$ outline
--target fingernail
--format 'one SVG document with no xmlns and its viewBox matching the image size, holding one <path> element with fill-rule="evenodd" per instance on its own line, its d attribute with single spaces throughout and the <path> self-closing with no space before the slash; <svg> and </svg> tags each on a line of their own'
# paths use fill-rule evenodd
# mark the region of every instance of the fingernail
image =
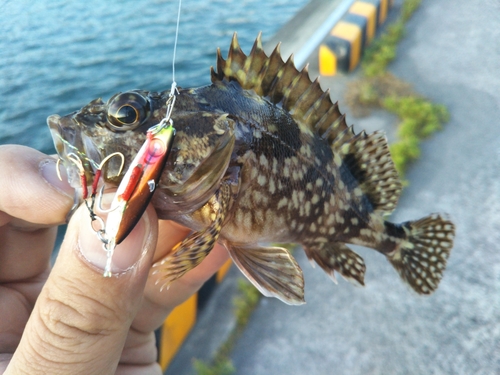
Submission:
<svg viewBox="0 0 500 375">
<path fill-rule="evenodd" d="M 57 173 L 57 163 L 52 159 L 45 159 L 40 162 L 39 166 L 39 170 L 40 174 L 48 184 L 54 188 L 59 192 L 73 199 L 74 189 L 70 186 L 67 180 L 67 175 L 65 169 L 61 164 L 59 168 L 61 180 Z"/>
<path fill-rule="evenodd" d="M 148 215 L 144 214 L 132 231 L 123 242 L 116 246 L 112 258 L 112 262 L 111 273 L 121 273 L 135 267 L 146 252 L 145 246 L 150 232 L 150 225 Z M 103 247 L 103 243 L 98 237 L 94 229 L 101 229 L 97 221 L 94 222 L 95 228 L 91 226 L 91 220 L 84 206 L 84 211 L 80 208 L 78 218 L 80 222 L 80 229 L 78 243 L 79 251 L 85 260 L 103 272 L 107 262 L 107 253 Z"/>
</svg>

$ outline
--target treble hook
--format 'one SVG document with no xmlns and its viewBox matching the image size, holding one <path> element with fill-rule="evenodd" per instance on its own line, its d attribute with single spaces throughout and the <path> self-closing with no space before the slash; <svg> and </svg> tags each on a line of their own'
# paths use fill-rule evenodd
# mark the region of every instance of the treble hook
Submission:
<svg viewBox="0 0 500 375">
<path fill-rule="evenodd" d="M 60 164 L 62 160 L 60 157 L 57 159 L 56 166 L 56 173 L 60 181 L 63 181 L 61 176 L 59 166 L 60 168 Z"/>
<path fill-rule="evenodd" d="M 100 178 L 102 169 L 107 162 L 114 156 L 119 156 L 121 159 L 121 164 L 117 174 L 113 177 L 119 176 L 123 170 L 125 162 L 125 158 L 122 152 L 115 152 L 105 157 L 99 165 L 98 169 L 96 171 L 92 188 L 92 196 L 95 197 L 99 178 Z M 102 185 L 101 189 L 97 195 L 98 205 L 99 210 L 104 213 L 108 213 L 116 209 L 111 207 L 107 210 L 102 208 L 102 200 L 103 192 L 105 185 Z"/>
<path fill-rule="evenodd" d="M 100 190 L 97 196 L 98 208 L 100 212 L 104 213 L 108 213 L 113 211 L 117 209 L 118 207 L 119 206 L 112 207 L 114 206 L 110 206 L 110 208 L 106 209 L 105 210 L 102 206 L 103 193 L 105 186 L 103 185 Z"/>
<path fill-rule="evenodd" d="M 115 152 L 111 154 L 105 157 L 98 166 L 97 170 L 102 170 L 103 167 L 111 158 L 115 156 L 119 156 L 121 159 L 121 164 L 118 173 L 115 175 L 110 177 L 116 177 L 120 175 L 123 170 L 123 169 L 125 162 L 125 158 L 122 152 Z"/>
<path fill-rule="evenodd" d="M 68 160 L 74 164 L 78 169 L 83 192 L 82 195 L 85 200 L 88 196 L 88 190 L 87 181 L 83 164 L 81 160 L 77 155 L 73 153 L 69 153 L 67 156 Z"/>
<path fill-rule="evenodd" d="M 83 153 L 76 147 L 63 138 L 60 134 L 57 134 L 58 137 L 61 141 L 63 143 L 67 146 L 75 151 L 77 153 L 70 153 L 78 157 L 76 154 L 80 155 L 83 159 L 87 160 L 88 162 L 92 164 L 92 166 L 96 169 L 98 168 L 98 164 L 93 160 L 88 157 Z M 68 156 L 70 155 L 69 153 Z"/>
<path fill-rule="evenodd" d="M 80 158 L 74 153 L 69 153 L 67 156 L 67 157 L 78 169 L 81 175 L 85 173 L 85 168 L 84 170 L 83 164 Z"/>
</svg>

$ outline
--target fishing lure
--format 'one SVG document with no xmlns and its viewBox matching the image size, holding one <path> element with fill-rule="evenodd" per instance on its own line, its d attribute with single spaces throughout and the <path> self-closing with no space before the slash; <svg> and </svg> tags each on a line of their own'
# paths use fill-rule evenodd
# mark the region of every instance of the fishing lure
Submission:
<svg viewBox="0 0 500 375">
<path fill-rule="evenodd" d="M 129 167 L 114 196 L 109 213 L 104 231 L 99 231 L 101 240 L 104 248 L 107 253 L 107 262 L 104 273 L 105 277 L 111 277 L 111 261 L 115 246 L 122 242 L 135 226 L 146 209 L 159 181 L 174 141 L 175 131 L 172 121 L 165 118 L 161 123 L 148 130 L 146 140 Z M 174 100 L 172 100 L 172 108 Z"/>
<path fill-rule="evenodd" d="M 179 0 L 172 69 L 172 83 L 165 116 L 158 124 L 148 129 L 145 141 L 130 165 L 115 193 L 110 209 L 101 211 L 109 212 L 106 225 L 100 217 L 101 229 L 94 229 L 103 244 L 103 248 L 108 255 L 103 277 L 111 277 L 111 264 L 115 246 L 121 243 L 129 234 L 143 215 L 150 201 L 158 183 L 171 150 L 175 134 L 175 130 L 171 116 L 178 92 L 175 77 L 175 60 L 182 0 Z M 89 209 L 92 221 L 97 219 L 93 207 Z"/>
</svg>

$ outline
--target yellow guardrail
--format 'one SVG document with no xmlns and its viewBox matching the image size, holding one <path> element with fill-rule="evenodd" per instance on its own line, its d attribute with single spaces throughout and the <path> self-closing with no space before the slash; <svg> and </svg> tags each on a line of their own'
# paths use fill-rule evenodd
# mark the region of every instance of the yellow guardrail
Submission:
<svg viewBox="0 0 500 375">
<path fill-rule="evenodd" d="M 360 0 L 353 3 L 346 14 L 342 18 L 332 29 L 329 34 L 323 41 L 319 47 L 319 71 L 321 75 L 328 76 L 332 76 L 340 72 L 349 72 L 355 69 L 359 62 L 366 46 L 371 42 L 375 35 L 377 28 L 385 22 L 389 9 L 393 4 L 393 0 Z"/>
</svg>

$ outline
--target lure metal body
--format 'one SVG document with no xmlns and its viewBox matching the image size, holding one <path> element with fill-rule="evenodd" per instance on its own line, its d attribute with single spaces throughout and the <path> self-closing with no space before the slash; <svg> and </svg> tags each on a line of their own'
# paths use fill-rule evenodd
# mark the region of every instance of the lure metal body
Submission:
<svg viewBox="0 0 500 375">
<path fill-rule="evenodd" d="M 129 167 L 115 194 L 107 220 L 106 229 L 106 237 L 109 242 L 107 246 L 112 247 L 122 242 L 134 227 L 141 217 L 145 210 L 155 190 L 170 152 L 175 134 L 175 130 L 171 123 L 166 127 L 161 127 L 158 131 L 152 130 L 148 131 L 146 140 Z"/>
</svg>

